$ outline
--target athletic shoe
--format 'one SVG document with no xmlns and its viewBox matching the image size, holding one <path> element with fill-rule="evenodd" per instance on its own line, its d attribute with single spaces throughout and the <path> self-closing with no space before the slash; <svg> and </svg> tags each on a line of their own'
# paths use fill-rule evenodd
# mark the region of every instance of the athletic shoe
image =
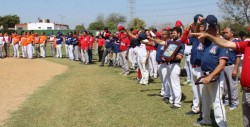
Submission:
<svg viewBox="0 0 250 127">
<path fill-rule="evenodd" d="M 180 109 L 182 108 L 174 105 L 169 108 L 176 109 Z"/>
<path fill-rule="evenodd" d="M 229 107 L 230 112 L 231 111 L 237 108 L 237 106 L 233 104 L 230 104 Z"/>
<path fill-rule="evenodd" d="M 226 99 L 223 103 L 224 107 L 225 106 L 229 105 L 229 101 L 227 100 Z"/>
<path fill-rule="evenodd" d="M 200 122 L 196 122 L 195 121 L 194 126 L 212 126 L 212 124 L 210 123 L 205 123 L 202 121 L 198 121 Z"/>
<path fill-rule="evenodd" d="M 195 115 L 201 113 L 199 112 L 195 112 L 191 110 L 192 111 L 190 111 L 185 114 L 190 115 Z"/>
</svg>

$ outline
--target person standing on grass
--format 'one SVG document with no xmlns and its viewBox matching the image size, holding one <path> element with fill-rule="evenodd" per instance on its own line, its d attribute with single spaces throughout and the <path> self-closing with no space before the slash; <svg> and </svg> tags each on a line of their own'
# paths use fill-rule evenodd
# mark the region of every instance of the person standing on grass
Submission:
<svg viewBox="0 0 250 127">
<path fill-rule="evenodd" d="M 98 45 L 98 52 L 99 62 L 101 62 L 104 50 L 105 39 L 103 39 L 103 38 L 100 34 L 99 37 L 97 41 Z"/>
<path fill-rule="evenodd" d="M 26 31 L 25 33 L 24 31 L 21 39 L 22 51 L 22 55 L 25 60 L 27 57 L 27 38 Z"/>
<path fill-rule="evenodd" d="M 69 58 L 69 47 L 71 39 L 71 35 L 70 37 L 69 33 L 66 33 L 65 38 L 65 45 L 64 43 L 65 50 L 66 58 Z"/>
<path fill-rule="evenodd" d="M 56 39 L 56 57 L 58 58 L 62 58 L 62 44 L 63 40 L 62 35 L 60 32 L 58 32 L 55 39 Z"/>
<path fill-rule="evenodd" d="M 195 85 L 195 81 L 204 74 L 202 74 L 201 65 L 201 59 L 204 53 L 205 47 L 198 39 L 193 36 L 190 36 L 189 38 L 189 33 L 192 32 L 196 31 L 197 32 L 204 32 L 206 29 L 206 22 L 203 22 L 203 16 L 200 14 L 198 14 L 194 16 L 194 23 L 190 24 L 185 30 L 181 39 L 181 42 L 187 45 L 192 45 L 190 58 L 191 70 L 191 81 L 192 85 L 193 99 L 191 109 L 192 110 L 188 112 L 185 114 L 190 115 L 201 113 L 201 101 L 203 84 Z M 201 114 L 200 114 L 200 118 L 198 119 L 201 119 Z"/>
<path fill-rule="evenodd" d="M 213 106 L 214 112 L 214 117 L 216 122 L 218 126 L 222 127 L 226 127 L 227 126 L 226 115 L 225 109 L 222 100 L 222 88 L 221 83 L 225 79 L 221 77 L 222 75 L 223 77 L 222 72 L 226 64 L 226 62 L 228 58 L 228 53 L 227 49 L 220 47 L 211 41 L 207 39 L 202 40 L 202 41 L 205 46 L 204 54 L 203 55 L 201 59 L 201 69 L 205 76 L 202 82 L 204 85 L 202 91 L 202 120 L 195 122 L 194 124 L 198 126 L 203 125 L 212 125 L 212 121 L 210 116 L 211 112 L 211 105 Z M 208 15 L 205 20 L 209 25 L 207 31 L 207 33 L 212 35 L 213 36 L 217 36 L 217 18 L 213 15 Z"/>
<path fill-rule="evenodd" d="M 129 75 L 130 71 L 129 72 L 128 58 L 127 60 L 128 54 L 128 48 L 130 45 L 130 40 L 128 36 L 125 32 L 125 28 L 122 26 L 118 26 L 118 32 L 119 30 L 118 37 L 120 40 L 120 63 L 122 67 L 123 71 L 122 69 L 122 73 L 119 73 L 125 75 Z"/>
<path fill-rule="evenodd" d="M 74 32 L 72 45 L 73 45 L 74 56 L 74 60 L 77 61 L 79 61 L 79 50 L 80 52 L 79 47 L 79 41 L 80 43 L 79 39 L 78 35 L 80 35 L 76 32 Z"/>
<path fill-rule="evenodd" d="M 33 39 L 30 32 L 28 32 L 27 35 L 27 54 L 29 59 L 32 59 L 33 58 L 33 54 L 32 47 Z"/>
<path fill-rule="evenodd" d="M 46 50 L 46 44 L 47 38 L 44 32 L 42 32 L 40 38 L 40 55 L 43 59 L 44 58 L 46 57 L 46 53 L 45 48 Z"/>
<path fill-rule="evenodd" d="M 4 35 L 4 41 L 5 41 L 4 45 L 5 57 L 10 57 L 10 53 L 9 55 L 10 51 L 9 53 L 10 41 L 10 37 L 6 32 Z"/>
<path fill-rule="evenodd" d="M 4 42 L 5 44 L 4 38 L 1 32 L 0 34 L 0 58 L 2 58 L 3 60 L 4 56 Z"/>
<path fill-rule="evenodd" d="M 14 33 L 13 36 L 12 40 L 13 48 L 13 53 L 14 51 L 13 55 L 14 53 L 13 57 L 15 58 L 19 58 L 19 54 L 20 56 L 19 51 L 19 47 L 20 37 L 16 34 L 18 33 Z"/>
<path fill-rule="evenodd" d="M 119 61 L 119 57 L 120 47 L 119 49 L 120 45 L 120 41 L 118 37 L 117 38 L 117 33 L 113 33 L 114 38 L 115 40 L 113 46 L 113 67 L 117 67 L 120 66 Z"/>
<path fill-rule="evenodd" d="M 34 55 L 37 59 L 40 55 L 40 36 L 39 38 L 38 33 L 35 33 L 34 41 L 35 49 L 35 55 Z"/>
<path fill-rule="evenodd" d="M 166 77 L 169 82 L 170 88 L 170 94 L 169 103 L 174 104 L 170 107 L 173 109 L 180 109 L 181 107 L 181 99 L 182 95 L 181 93 L 180 76 L 180 65 L 181 59 L 182 59 L 184 54 L 185 46 L 184 44 L 179 44 L 181 45 L 177 52 L 176 53 L 174 58 L 167 62 L 166 61 L 167 67 L 167 72 Z M 181 28 L 177 27 L 174 27 L 172 30 L 172 40 L 166 42 L 158 39 L 150 38 L 152 40 L 156 43 L 160 44 L 161 45 L 166 45 L 173 42 L 177 43 L 181 43 L 180 38 L 182 34 L 182 32 Z"/>
<path fill-rule="evenodd" d="M 232 110 L 233 110 L 238 107 L 239 102 L 238 97 L 238 69 L 240 62 L 241 57 L 241 53 L 235 51 L 229 48 L 228 53 L 229 58 L 223 71 L 224 71 L 225 80 L 224 82 L 224 86 L 225 96 L 224 105 L 229 105 L 229 109 Z M 224 38 L 227 40 L 234 42 L 239 42 L 237 41 L 239 40 L 234 38 L 235 33 L 233 29 L 230 27 L 226 27 L 223 32 L 224 34 Z"/>
<path fill-rule="evenodd" d="M 89 38 L 88 33 L 85 29 L 82 33 L 82 35 L 80 37 L 81 53 L 82 59 L 82 63 L 85 64 L 89 64 L 88 48 L 89 46 Z"/>
<path fill-rule="evenodd" d="M 53 45 L 54 44 L 54 40 L 55 36 L 54 35 L 50 35 L 49 40 L 50 44 L 50 48 L 51 56 L 54 57 L 55 55 L 55 51 L 56 51 Z"/>
<path fill-rule="evenodd" d="M 92 53 L 94 49 L 93 44 L 94 46 L 95 39 L 92 32 L 91 34 L 90 32 L 89 37 L 89 44 L 88 51 L 89 63 L 92 64 L 93 62 L 92 58 L 93 60 L 93 53 Z"/>
<path fill-rule="evenodd" d="M 200 39 L 207 38 L 216 44 L 217 44 L 222 47 L 235 50 L 244 54 L 245 59 L 243 60 L 242 67 L 242 71 L 240 81 L 242 89 L 242 102 L 243 126 L 245 127 L 249 127 L 250 125 L 250 79 L 248 73 L 249 71 L 250 73 L 250 66 L 249 68 L 250 60 L 249 58 L 250 54 L 250 43 L 249 39 L 248 41 L 236 42 L 234 42 L 220 38 L 221 37 L 216 37 L 208 33 L 192 33 L 192 35 L 196 36 Z"/>
</svg>

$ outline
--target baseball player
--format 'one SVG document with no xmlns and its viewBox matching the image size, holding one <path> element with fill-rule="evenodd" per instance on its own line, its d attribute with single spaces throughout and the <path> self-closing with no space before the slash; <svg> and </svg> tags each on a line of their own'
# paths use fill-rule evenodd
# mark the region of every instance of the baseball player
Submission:
<svg viewBox="0 0 250 127">
<path fill-rule="evenodd" d="M 46 46 L 45 48 L 46 45 L 47 37 L 46 37 L 44 32 L 42 32 L 40 38 L 40 56 L 44 58 L 45 58 L 46 54 L 45 50 Z"/>
<path fill-rule="evenodd" d="M 79 47 L 79 42 L 78 33 L 74 32 L 72 45 L 73 45 L 74 56 L 74 60 L 77 61 L 79 61 L 79 50 L 80 52 Z"/>
<path fill-rule="evenodd" d="M 38 33 L 35 33 L 34 41 L 35 49 L 35 57 L 37 57 L 37 59 L 40 55 L 40 36 L 39 38 Z"/>
<path fill-rule="evenodd" d="M 60 32 L 58 32 L 55 39 L 56 39 L 56 57 L 58 58 L 62 58 L 62 53 L 61 48 L 62 50 L 62 44 L 63 40 L 62 35 Z"/>
<path fill-rule="evenodd" d="M 207 39 L 204 40 L 205 49 L 204 53 L 201 59 L 201 69 L 206 77 L 202 80 L 204 86 L 202 90 L 202 120 L 195 123 L 195 125 L 212 125 L 212 121 L 210 115 L 211 109 L 211 105 L 213 106 L 214 112 L 214 117 L 217 124 L 221 127 L 225 127 L 227 126 L 226 119 L 226 114 L 224 106 L 222 100 L 222 88 L 219 83 L 223 81 L 223 78 L 220 77 L 221 72 L 224 68 L 226 64 L 226 62 L 228 58 L 228 54 L 226 49 L 218 46 Z M 216 17 L 212 15 L 207 15 L 206 20 L 209 25 L 207 31 L 207 33 L 213 35 L 213 36 L 217 36 L 217 30 L 216 26 L 217 22 L 217 18 Z"/>
<path fill-rule="evenodd" d="M 82 59 L 82 63 L 85 64 L 89 64 L 88 48 L 89 46 L 89 38 L 88 33 L 85 29 L 82 33 L 82 35 L 80 37 L 81 53 Z"/>
<path fill-rule="evenodd" d="M 23 58 L 27 58 L 27 37 L 26 32 L 24 32 L 21 39 L 22 50 L 22 54 Z"/>
<path fill-rule="evenodd" d="M 118 37 L 120 40 L 120 63 L 122 67 L 123 70 L 122 73 L 119 74 L 129 75 L 130 72 L 129 71 L 127 56 L 128 56 L 128 48 L 130 45 L 130 40 L 128 36 L 124 31 L 125 31 L 125 28 L 123 26 L 119 26 L 118 29 L 119 32 Z"/>
<path fill-rule="evenodd" d="M 66 58 L 69 58 L 69 47 L 71 39 L 71 35 L 70 37 L 69 33 L 66 33 L 65 38 L 65 48 Z"/>
<path fill-rule="evenodd" d="M 14 54 L 13 52 L 14 56 L 12 57 L 16 57 L 19 58 L 19 47 L 20 37 L 16 34 L 18 33 L 14 33 L 13 36 L 12 40 L 13 48 Z"/>
<path fill-rule="evenodd" d="M 10 38 L 6 32 L 4 35 L 4 42 L 5 40 L 4 47 L 5 53 L 5 57 L 9 57 L 10 56 L 9 52 L 10 42 Z"/>
<path fill-rule="evenodd" d="M 198 15 L 194 16 L 194 23 L 190 24 L 186 29 L 181 39 L 182 43 L 184 43 L 188 45 L 192 45 L 191 53 L 190 57 L 191 71 L 191 79 L 193 96 L 193 100 L 191 108 L 191 111 L 187 113 L 189 115 L 196 114 L 200 112 L 201 110 L 200 108 L 201 104 L 201 100 L 203 84 L 195 85 L 194 83 L 197 79 L 203 75 L 201 69 L 201 59 L 203 55 L 205 48 L 205 47 L 199 40 L 194 37 L 188 37 L 190 31 L 194 31 L 194 28 L 196 24 L 196 29 L 195 31 L 200 32 L 204 32 L 206 29 L 206 22 L 201 22 L 201 21 L 203 18 L 204 17 L 200 14 L 196 14 Z M 200 117 L 199 119 L 201 119 Z"/>
<path fill-rule="evenodd" d="M 4 56 L 3 50 L 4 46 L 4 41 L 5 43 L 4 38 L 1 32 L 0 34 L 0 56 L 3 60 Z"/>
<path fill-rule="evenodd" d="M 95 38 L 93 37 L 93 33 L 90 33 L 89 36 L 89 42 L 88 53 L 89 61 L 90 65 L 93 61 L 92 62 L 93 56 L 92 50 L 94 49 L 93 45 L 95 41 Z"/>
<path fill-rule="evenodd" d="M 172 42 L 180 43 L 181 46 L 180 47 L 176 53 L 174 58 L 172 60 L 168 61 L 167 62 L 167 72 L 166 77 L 169 81 L 170 89 L 170 94 L 169 103 L 173 104 L 174 105 L 170 108 L 176 109 L 180 109 L 181 107 L 181 99 L 182 95 L 181 94 L 180 76 L 180 63 L 182 58 L 183 58 L 185 47 L 185 45 L 180 42 L 180 37 L 182 33 L 182 32 L 181 28 L 174 27 L 172 31 L 172 35 L 173 39 L 167 42 L 157 39 L 150 38 L 157 43 L 162 45 L 166 45 Z"/>
<path fill-rule="evenodd" d="M 30 33 L 29 31 L 27 34 L 27 54 L 29 59 L 32 59 L 33 57 L 33 53 L 32 48 L 33 38 L 31 34 Z"/>
<path fill-rule="evenodd" d="M 54 44 L 54 40 L 55 36 L 53 35 L 52 34 L 49 38 L 50 46 L 51 55 L 52 57 L 55 56 L 55 49 L 53 45 Z"/>
<path fill-rule="evenodd" d="M 229 48 L 228 53 L 229 58 L 224 69 L 224 73 L 225 79 L 224 84 L 225 96 L 224 105 L 228 105 L 229 103 L 229 109 L 232 110 L 233 110 L 238 107 L 239 100 L 238 99 L 238 68 L 240 63 L 241 57 L 241 53 L 235 51 Z M 238 40 L 234 38 L 234 31 L 232 28 L 228 27 L 226 27 L 223 32 L 224 34 L 224 38 L 230 41 L 234 42 L 238 42 Z"/>
</svg>

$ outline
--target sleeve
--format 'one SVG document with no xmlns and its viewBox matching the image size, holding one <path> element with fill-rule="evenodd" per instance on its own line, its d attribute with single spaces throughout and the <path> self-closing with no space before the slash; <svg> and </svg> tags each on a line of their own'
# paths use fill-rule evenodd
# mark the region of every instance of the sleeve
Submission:
<svg viewBox="0 0 250 127">
<path fill-rule="evenodd" d="M 182 55 L 183 56 L 184 55 L 185 45 L 182 43 L 179 49 L 178 54 L 178 55 Z"/>
<path fill-rule="evenodd" d="M 218 49 L 218 53 L 219 59 L 228 59 L 228 49 L 220 47 Z"/>
<path fill-rule="evenodd" d="M 188 36 L 189 32 L 189 30 L 185 30 L 185 32 L 184 32 L 182 37 L 181 38 L 181 42 L 185 44 L 188 44 L 189 42 Z"/>
<path fill-rule="evenodd" d="M 245 41 L 243 42 L 236 42 L 236 51 L 237 51 L 242 54 L 244 54 L 245 51 L 245 47 L 246 48 L 248 43 L 250 42 L 246 41 L 248 42 Z"/>
</svg>

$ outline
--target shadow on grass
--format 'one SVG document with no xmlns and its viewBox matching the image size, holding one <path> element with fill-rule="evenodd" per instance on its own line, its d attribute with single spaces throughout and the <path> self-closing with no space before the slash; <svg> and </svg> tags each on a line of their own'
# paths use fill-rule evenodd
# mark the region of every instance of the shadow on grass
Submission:
<svg viewBox="0 0 250 127">
<path fill-rule="evenodd" d="M 160 89 L 147 89 L 143 90 L 140 90 L 140 92 L 141 92 L 154 91 L 160 91 Z"/>
</svg>

